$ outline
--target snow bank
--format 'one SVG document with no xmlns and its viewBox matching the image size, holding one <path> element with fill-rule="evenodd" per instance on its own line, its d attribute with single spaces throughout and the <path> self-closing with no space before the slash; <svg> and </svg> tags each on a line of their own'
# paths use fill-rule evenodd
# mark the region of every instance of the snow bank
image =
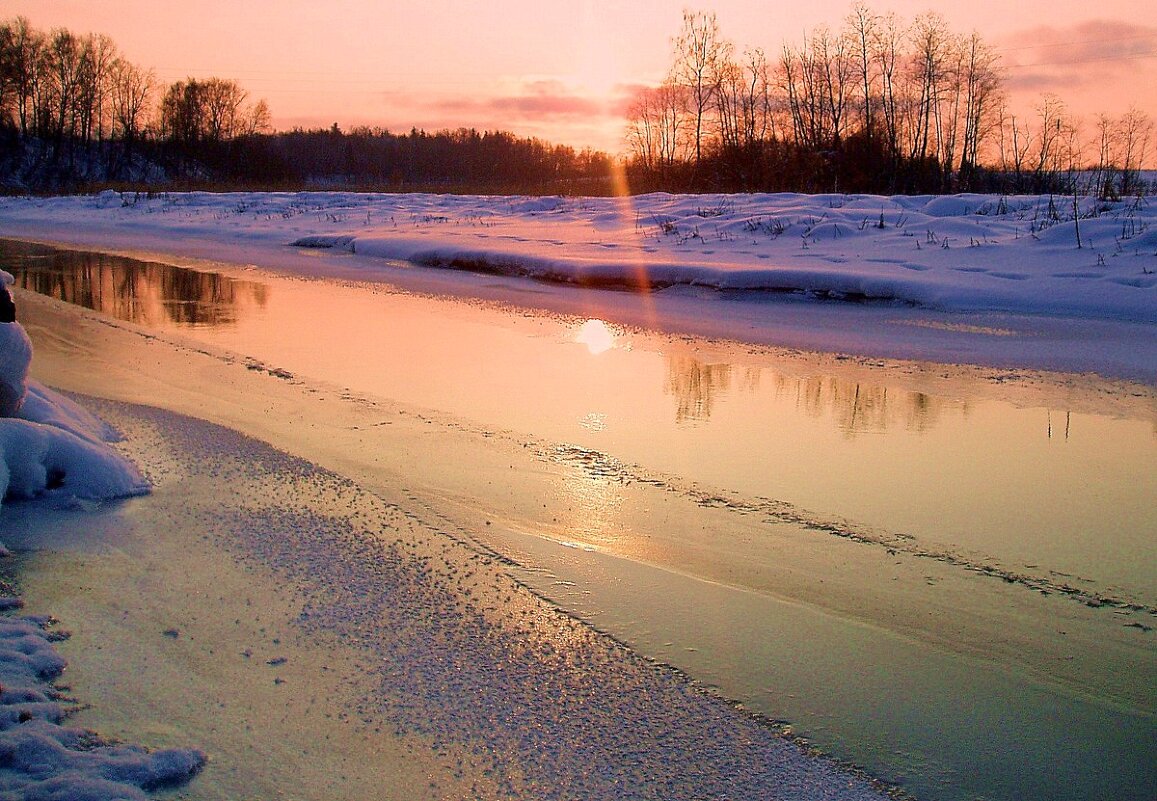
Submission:
<svg viewBox="0 0 1157 801">
<path fill-rule="evenodd" d="M 70 801 L 133 801 L 150 797 L 145 792 L 187 782 L 205 765 L 206 757 L 200 750 L 178 749 L 151 752 L 138 746 L 110 743 L 89 731 L 62 726 L 66 710 L 51 682 L 60 675 L 66 665 L 52 644 L 41 619 L 26 617 L 0 617 L 0 800 L 63 799 Z M 19 603 L 12 598 L 0 598 L 0 606 L 11 608 Z"/>
<path fill-rule="evenodd" d="M 819 297 L 898 302 L 944 311 L 991 311 L 1157 323 L 1157 204 L 1140 197 L 1111 202 L 1089 198 L 981 195 L 915 196 L 765 194 L 741 195 L 676 195 L 657 193 L 626 198 L 509 197 L 340 193 L 177 193 L 151 197 L 104 192 L 96 197 L 0 198 L 0 233 L 52 229 L 54 239 L 74 230 L 79 242 L 189 251 L 191 255 L 237 250 L 245 260 L 287 269 L 278 251 L 288 245 L 344 251 L 362 257 L 345 266 L 386 275 L 401 262 L 588 285 L 657 290 L 678 284 L 723 290 L 791 292 Z M 292 269 L 312 269 L 297 259 Z"/>
<path fill-rule="evenodd" d="M 148 483 L 133 465 L 107 444 L 117 438 L 114 431 L 78 405 L 26 377 L 33 350 L 23 326 L 13 320 L 0 322 L 0 502 L 48 495 L 59 498 L 98 500 L 141 494 L 148 491 Z M 9 274 L 0 272 L 0 295 L 11 304 L 7 289 L 12 280 Z"/>
</svg>

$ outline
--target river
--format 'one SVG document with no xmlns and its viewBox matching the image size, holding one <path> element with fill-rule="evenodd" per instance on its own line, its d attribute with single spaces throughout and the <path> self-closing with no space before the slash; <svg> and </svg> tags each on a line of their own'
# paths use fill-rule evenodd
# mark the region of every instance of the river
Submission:
<svg viewBox="0 0 1157 801">
<path fill-rule="evenodd" d="M 583 290 L 580 315 L 519 305 L 407 292 L 388 282 L 293 277 L 225 264 L 211 271 L 8 242 L 0 250 L 0 266 L 17 276 L 17 284 L 156 331 L 169 332 L 242 357 L 256 368 L 448 415 L 499 440 L 520 445 L 554 468 L 533 494 L 504 492 L 497 476 L 442 487 L 433 505 L 450 520 L 502 522 L 474 527 L 489 546 L 513 559 L 520 581 L 645 655 L 670 664 L 819 747 L 923 798 L 1151 798 L 1157 785 L 1157 536 L 1157 409 L 1152 388 L 1084 377 L 817 354 L 626 327 L 598 317 L 598 291 Z"/>
</svg>

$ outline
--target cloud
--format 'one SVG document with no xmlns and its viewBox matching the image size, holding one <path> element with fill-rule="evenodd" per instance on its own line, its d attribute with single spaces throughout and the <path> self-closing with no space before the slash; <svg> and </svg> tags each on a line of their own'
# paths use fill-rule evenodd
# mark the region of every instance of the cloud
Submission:
<svg viewBox="0 0 1157 801">
<path fill-rule="evenodd" d="M 1099 20 L 1066 26 L 1039 26 L 1013 32 L 998 43 L 1007 72 L 1009 89 L 1015 92 L 1051 92 L 1062 94 L 1071 89 L 1089 89 L 1129 80 L 1131 76 L 1157 69 L 1157 27 L 1115 20 Z"/>
<path fill-rule="evenodd" d="M 481 125 L 496 119 L 512 122 L 555 123 L 597 122 L 614 118 L 620 118 L 627 104 L 627 87 L 615 87 L 611 96 L 601 96 L 579 93 L 560 81 L 537 80 L 523 82 L 509 92 L 491 95 L 474 94 L 428 95 L 391 91 L 382 95 L 385 104 L 394 109 L 412 109 L 428 116 L 474 120 Z"/>
</svg>

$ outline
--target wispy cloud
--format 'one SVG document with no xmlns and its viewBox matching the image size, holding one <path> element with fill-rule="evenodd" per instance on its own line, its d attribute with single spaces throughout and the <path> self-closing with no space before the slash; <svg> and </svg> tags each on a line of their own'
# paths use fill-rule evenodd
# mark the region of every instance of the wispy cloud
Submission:
<svg viewBox="0 0 1157 801">
<path fill-rule="evenodd" d="M 1008 88 L 1015 92 L 1053 92 L 1063 96 L 1069 90 L 1095 88 L 1157 71 L 1157 27 L 1115 20 L 1098 20 L 1067 26 L 1040 26 L 1013 32 L 998 43 L 1008 75 Z"/>
<path fill-rule="evenodd" d="M 625 122 L 625 113 L 637 87 L 625 85 L 612 87 L 610 95 L 596 95 L 576 89 L 562 81 L 550 79 L 529 79 L 513 82 L 495 92 L 427 92 L 396 90 L 379 93 L 375 101 L 374 124 L 408 130 L 412 127 L 429 131 L 464 127 L 482 130 L 503 130 L 550 139 L 561 136 L 569 143 L 618 150 Z"/>
</svg>

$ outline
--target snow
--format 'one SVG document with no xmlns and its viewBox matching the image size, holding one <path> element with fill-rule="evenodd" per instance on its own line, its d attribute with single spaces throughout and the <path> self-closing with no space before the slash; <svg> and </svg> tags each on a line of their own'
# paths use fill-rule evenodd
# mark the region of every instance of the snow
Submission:
<svg viewBox="0 0 1157 801">
<path fill-rule="evenodd" d="M 66 717 L 65 705 L 50 683 L 64 671 L 65 663 L 51 643 L 44 620 L 31 617 L 0 617 L 0 794 L 0 799 L 68 799 L 72 801 L 133 801 L 150 797 L 145 791 L 185 782 L 199 771 L 207 758 L 199 750 L 173 749 L 150 752 L 138 746 L 112 744 L 87 731 L 62 725 Z M 4 606 L 14 606 L 14 599 L 5 598 Z"/>
<path fill-rule="evenodd" d="M 148 492 L 148 483 L 132 464 L 108 445 L 116 438 L 115 432 L 75 403 L 28 378 L 27 374 L 32 355 L 32 345 L 19 322 L 0 322 L 0 397 L 4 400 L 0 426 L 0 501 L 48 496 L 57 500 L 100 500 L 124 497 Z M 8 273 L 0 273 L 5 287 L 13 281 Z"/>
<path fill-rule="evenodd" d="M 230 246 L 267 250 L 291 245 L 356 253 L 363 271 L 389 271 L 391 262 L 521 276 L 557 282 L 655 290 L 680 285 L 726 290 L 790 292 L 825 298 L 887 301 L 952 312 L 994 311 L 1157 324 L 1157 205 L 1142 197 L 1106 202 L 1091 197 L 964 195 L 945 196 L 807 195 L 674 195 L 658 193 L 628 198 L 511 197 L 338 193 L 185 193 L 148 197 L 108 191 L 97 196 L 0 199 L 0 232 L 54 225 L 65 236 L 82 229 L 88 242 L 137 240 L 162 247 L 198 238 L 213 239 L 224 254 Z"/>
</svg>

